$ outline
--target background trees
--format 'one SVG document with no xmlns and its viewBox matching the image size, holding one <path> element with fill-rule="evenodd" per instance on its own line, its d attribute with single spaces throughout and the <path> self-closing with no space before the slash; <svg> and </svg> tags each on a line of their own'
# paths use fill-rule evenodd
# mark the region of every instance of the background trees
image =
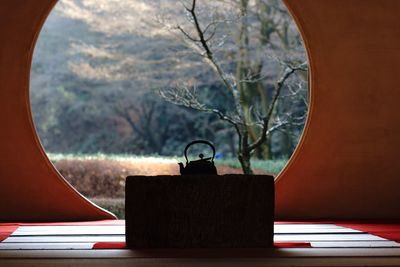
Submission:
<svg viewBox="0 0 400 267">
<path fill-rule="evenodd" d="M 238 10 L 237 26 L 232 31 L 237 33 L 236 47 L 229 51 L 234 54 L 234 62 L 228 62 L 227 68 L 222 65 L 226 55 L 218 56 L 218 49 L 224 45 L 226 35 L 219 37 L 218 32 L 222 27 L 231 24 L 232 20 L 224 14 L 214 18 L 209 18 L 202 22 L 200 17 L 199 2 L 192 0 L 188 3 L 181 3 L 188 14 L 188 21 L 192 24 L 190 28 L 178 25 L 174 28 L 180 31 L 187 41 L 211 67 L 219 78 L 227 95 L 226 99 L 232 108 L 230 114 L 226 113 L 215 107 L 208 107 L 200 101 L 194 92 L 187 88 L 178 88 L 162 91 L 162 96 L 172 103 L 185 106 L 199 111 L 213 113 L 223 120 L 227 122 L 235 129 L 238 141 L 237 152 L 244 173 L 251 175 L 252 171 L 250 159 L 257 149 L 259 156 L 268 159 L 270 155 L 268 142 L 272 133 L 290 122 L 289 120 L 281 121 L 275 109 L 277 102 L 286 83 L 297 71 L 307 71 L 307 62 L 296 62 L 296 58 L 290 58 L 288 62 L 277 59 L 284 68 L 280 77 L 276 77 L 271 96 L 267 96 L 268 90 L 264 83 L 268 74 L 263 74 L 266 63 L 262 53 L 266 53 L 264 47 L 268 45 L 272 46 L 271 33 L 276 32 L 282 47 L 288 48 L 292 43 L 288 38 L 286 23 L 283 23 L 282 29 L 274 25 L 272 18 L 266 16 L 263 2 L 256 2 L 257 9 L 253 10 L 254 14 L 250 12 L 250 4 L 249 0 L 243 0 L 234 4 Z M 286 115 L 294 121 L 299 119 L 292 112 Z M 259 26 L 255 38 L 250 32 Z M 236 69 L 234 73 L 230 69 L 232 64 Z M 294 95 L 301 94 L 300 89 L 292 94 Z M 252 40 L 254 44 L 249 41 L 252 37 L 257 40 Z M 255 58 L 250 54 L 258 54 Z M 214 45 L 217 38 L 218 45 Z M 224 5 L 223 10 L 227 9 Z"/>
<path fill-rule="evenodd" d="M 238 150 L 238 135 L 234 124 L 220 122 L 221 114 L 243 124 L 241 132 L 247 134 L 249 143 L 255 143 L 265 130 L 260 126 L 268 113 L 272 114 L 266 123 L 270 131 L 265 141 L 254 152 L 258 158 L 276 158 L 289 156 L 295 147 L 305 119 L 307 78 L 306 72 L 300 72 L 286 78 L 277 96 L 277 83 L 288 71 L 305 67 L 305 55 L 298 32 L 281 1 L 267 0 L 200 1 L 196 14 L 210 49 L 224 75 L 218 74 L 202 44 L 190 39 L 197 36 L 193 26 L 193 17 L 185 7 L 190 7 L 191 1 L 156 0 L 152 1 L 136 0 L 127 1 L 107 0 L 63 0 L 58 4 L 48 20 L 38 42 L 32 67 L 31 102 L 36 126 L 45 148 L 52 152 L 90 153 L 95 152 L 173 155 L 180 154 L 185 144 L 196 137 L 212 140 L 223 155 L 233 157 Z M 219 112 L 202 113 L 192 110 L 192 105 L 176 106 L 157 96 L 160 89 L 167 96 L 179 96 L 183 99 L 193 97 L 198 104 Z M 234 86 L 239 93 L 238 97 L 226 90 L 226 82 Z"/>
</svg>

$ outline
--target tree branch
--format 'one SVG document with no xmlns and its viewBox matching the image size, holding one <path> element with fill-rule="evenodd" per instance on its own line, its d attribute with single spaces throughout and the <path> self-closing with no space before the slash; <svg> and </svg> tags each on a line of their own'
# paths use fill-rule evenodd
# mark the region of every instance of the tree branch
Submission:
<svg viewBox="0 0 400 267">
<path fill-rule="evenodd" d="M 193 38 L 190 34 L 185 31 L 179 24 L 176 28 L 177 29 L 188 39 L 193 42 L 198 43 L 196 42 L 200 42 L 200 40 L 198 39 Z"/>
<path fill-rule="evenodd" d="M 272 114 L 281 91 L 285 83 L 289 77 L 297 71 L 305 69 L 307 65 L 307 61 L 297 66 L 292 66 L 288 64 L 287 64 L 283 74 L 281 78 L 276 82 L 275 87 L 275 93 L 272 100 L 266 115 L 263 119 L 262 133 L 260 137 L 253 143 L 249 146 L 249 150 L 251 151 L 255 149 L 265 142 L 266 139 L 268 134 L 269 134 L 268 129 L 269 122 L 272 116 Z"/>
<path fill-rule="evenodd" d="M 210 38 L 206 39 L 204 35 L 204 32 L 201 27 L 195 10 L 196 6 L 196 0 L 192 0 L 192 8 L 188 9 L 187 7 L 186 9 L 192 16 L 194 26 L 196 31 L 199 38 L 199 42 L 204 50 L 205 52 L 205 57 L 208 59 L 212 66 L 219 76 L 227 89 L 230 91 L 235 102 L 235 106 L 236 110 L 240 117 L 244 117 L 243 116 L 240 103 L 240 98 L 239 93 L 233 84 L 229 80 L 228 76 L 222 69 L 215 58 L 213 53 L 208 45 L 208 41 L 210 41 Z"/>
<path fill-rule="evenodd" d="M 169 102 L 178 105 L 187 107 L 196 110 L 209 113 L 213 113 L 217 115 L 221 119 L 228 122 L 235 127 L 239 127 L 238 126 L 243 123 L 239 120 L 235 120 L 234 118 L 229 116 L 221 111 L 217 109 L 208 107 L 204 104 L 200 103 L 197 96 L 195 92 L 191 92 L 189 88 L 185 87 L 169 89 L 160 90 L 159 92 L 161 96 Z"/>
</svg>

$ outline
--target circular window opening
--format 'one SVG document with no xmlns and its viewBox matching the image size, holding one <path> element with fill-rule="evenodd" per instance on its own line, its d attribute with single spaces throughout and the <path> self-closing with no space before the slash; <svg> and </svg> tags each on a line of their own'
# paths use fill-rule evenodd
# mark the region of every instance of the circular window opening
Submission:
<svg viewBox="0 0 400 267">
<path fill-rule="evenodd" d="M 123 213 L 124 178 L 128 175 L 178 174 L 184 148 L 191 140 L 202 139 L 211 141 L 216 146 L 215 161 L 219 173 L 267 173 L 278 174 L 286 164 L 297 145 L 303 129 L 307 113 L 307 97 L 308 93 L 306 53 L 299 32 L 282 1 L 272 0 L 224 1 L 185 1 L 60 0 L 46 21 L 38 40 L 32 62 L 30 96 L 32 113 L 38 135 L 47 154 L 61 174 L 79 191 L 101 206 L 109 209 L 121 217 Z M 207 145 L 199 144 L 189 150 L 189 158 L 196 159 L 200 153 L 210 153 Z"/>
</svg>

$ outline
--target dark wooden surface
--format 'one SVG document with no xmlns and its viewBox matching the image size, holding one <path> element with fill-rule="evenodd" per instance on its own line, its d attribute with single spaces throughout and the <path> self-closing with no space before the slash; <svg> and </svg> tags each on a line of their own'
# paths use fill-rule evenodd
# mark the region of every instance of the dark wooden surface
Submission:
<svg viewBox="0 0 400 267">
<path fill-rule="evenodd" d="M 151 177 L 141 176 L 131 176 L 126 179 L 126 238 L 128 246 L 135 248 L 214 248 L 223 247 L 228 248 L 271 247 L 273 243 L 274 197 L 274 177 L 265 175 L 198 175 L 194 176 L 155 176 Z"/>
</svg>

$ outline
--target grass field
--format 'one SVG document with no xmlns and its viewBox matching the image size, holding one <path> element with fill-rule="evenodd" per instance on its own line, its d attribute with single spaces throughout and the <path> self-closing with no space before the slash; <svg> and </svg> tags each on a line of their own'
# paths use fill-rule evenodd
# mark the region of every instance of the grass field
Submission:
<svg viewBox="0 0 400 267">
<path fill-rule="evenodd" d="M 97 154 L 87 155 L 65 154 L 47 154 L 57 169 L 78 191 L 98 205 L 114 213 L 120 218 L 124 218 L 124 208 L 125 178 L 130 175 L 175 175 L 179 174 L 178 162 L 184 161 L 181 157 L 169 158 L 156 156 L 146 157 L 127 155 L 119 155 Z M 269 161 L 253 160 L 252 164 L 255 174 L 272 174 L 277 175 L 288 162 L 285 160 Z M 224 159 L 215 161 L 217 168 L 219 174 L 238 173 L 242 173 L 239 162 L 235 159 Z"/>
<path fill-rule="evenodd" d="M 157 164 L 155 163 L 167 164 L 165 163 L 175 164 L 178 162 L 184 162 L 184 157 L 172 157 L 150 156 L 138 156 L 126 154 L 100 154 L 102 153 L 94 154 L 63 154 L 49 153 L 48 155 L 51 161 L 54 163 L 61 160 L 80 160 L 84 161 L 89 160 L 104 160 L 122 162 L 128 162 L 147 165 L 148 163 Z M 261 160 L 255 159 L 251 161 L 253 169 L 269 173 L 276 175 L 280 173 L 287 163 L 288 159 L 274 160 Z M 240 164 L 238 160 L 233 158 L 228 159 L 216 159 L 214 163 L 218 166 L 226 166 L 241 169 Z"/>
</svg>

